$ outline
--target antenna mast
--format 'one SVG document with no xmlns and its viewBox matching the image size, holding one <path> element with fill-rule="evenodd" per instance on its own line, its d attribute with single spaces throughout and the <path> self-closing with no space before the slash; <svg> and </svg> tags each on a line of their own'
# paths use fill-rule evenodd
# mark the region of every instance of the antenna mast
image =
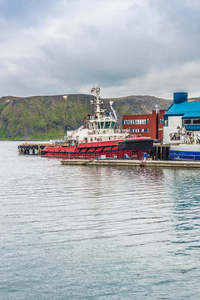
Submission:
<svg viewBox="0 0 200 300">
<path fill-rule="evenodd" d="M 96 95 L 95 108 L 95 113 L 98 119 L 99 117 L 100 119 L 101 112 L 105 111 L 103 110 L 101 110 L 100 105 L 101 101 L 100 103 L 100 88 L 98 87 L 93 87 L 91 91 L 91 93 L 95 91 L 96 91 Z"/>
</svg>

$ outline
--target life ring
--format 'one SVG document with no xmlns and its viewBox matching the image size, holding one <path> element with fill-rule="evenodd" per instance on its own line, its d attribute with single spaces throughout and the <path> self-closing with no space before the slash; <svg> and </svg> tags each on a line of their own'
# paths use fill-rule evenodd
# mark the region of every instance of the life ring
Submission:
<svg viewBox="0 0 200 300">
<path fill-rule="evenodd" d="M 97 141 L 99 141 L 99 138 L 97 138 Z"/>
<path fill-rule="evenodd" d="M 103 133 L 106 134 L 106 131 L 104 129 Z"/>
<path fill-rule="evenodd" d="M 91 141 L 93 141 L 92 137 L 90 140 Z"/>
<path fill-rule="evenodd" d="M 101 141 L 102 141 L 102 138 L 98 139 Z"/>
</svg>

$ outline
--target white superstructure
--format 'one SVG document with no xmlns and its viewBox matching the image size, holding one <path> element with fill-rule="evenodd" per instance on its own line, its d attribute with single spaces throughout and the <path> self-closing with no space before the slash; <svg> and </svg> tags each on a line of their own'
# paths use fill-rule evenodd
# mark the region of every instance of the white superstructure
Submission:
<svg viewBox="0 0 200 300">
<path fill-rule="evenodd" d="M 89 113 L 83 125 L 76 130 L 72 131 L 67 131 L 67 136 L 65 137 L 65 141 L 71 144 L 76 146 L 80 143 L 85 143 L 102 141 L 121 140 L 127 138 L 130 132 L 126 130 L 115 130 L 116 123 L 117 123 L 116 119 L 111 116 L 108 111 L 107 115 L 105 109 L 101 109 L 100 88 L 94 87 L 91 91 L 91 93 L 96 91 L 96 96 L 94 104 L 95 106 L 95 113 L 92 117 Z"/>
</svg>

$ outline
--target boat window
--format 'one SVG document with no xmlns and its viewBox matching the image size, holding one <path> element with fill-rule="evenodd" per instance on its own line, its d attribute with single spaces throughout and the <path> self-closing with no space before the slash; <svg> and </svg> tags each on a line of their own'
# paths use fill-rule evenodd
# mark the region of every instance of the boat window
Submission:
<svg viewBox="0 0 200 300">
<path fill-rule="evenodd" d="M 112 122 L 111 124 L 111 128 L 114 128 L 115 124 L 115 122 Z"/>
<path fill-rule="evenodd" d="M 96 148 L 96 152 L 98 152 L 102 150 L 104 148 L 102 147 L 98 147 L 100 148 Z"/>
<path fill-rule="evenodd" d="M 100 122 L 98 122 L 98 129 L 100 129 Z"/>
<path fill-rule="evenodd" d="M 105 146 L 104 151 L 108 151 L 111 150 L 111 147 L 106 147 Z"/>
<path fill-rule="evenodd" d="M 110 122 L 105 122 L 105 129 L 109 129 L 110 127 Z"/>
<path fill-rule="evenodd" d="M 184 125 L 192 124 L 191 123 L 191 119 L 184 119 Z"/>
<path fill-rule="evenodd" d="M 94 124 L 92 122 L 91 125 L 92 129 L 94 129 Z"/>
<path fill-rule="evenodd" d="M 105 128 L 104 127 L 104 122 L 101 122 L 101 129 Z"/>
</svg>

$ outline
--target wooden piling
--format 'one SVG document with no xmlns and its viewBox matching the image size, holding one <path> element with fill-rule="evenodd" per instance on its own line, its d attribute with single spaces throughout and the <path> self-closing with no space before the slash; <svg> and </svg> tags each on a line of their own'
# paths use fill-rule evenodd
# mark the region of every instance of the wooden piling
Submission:
<svg viewBox="0 0 200 300">
<path fill-rule="evenodd" d="M 41 155 L 41 152 L 45 147 L 50 145 L 50 143 L 26 143 L 28 142 L 24 143 L 18 146 L 18 153 L 21 155 Z"/>
</svg>

